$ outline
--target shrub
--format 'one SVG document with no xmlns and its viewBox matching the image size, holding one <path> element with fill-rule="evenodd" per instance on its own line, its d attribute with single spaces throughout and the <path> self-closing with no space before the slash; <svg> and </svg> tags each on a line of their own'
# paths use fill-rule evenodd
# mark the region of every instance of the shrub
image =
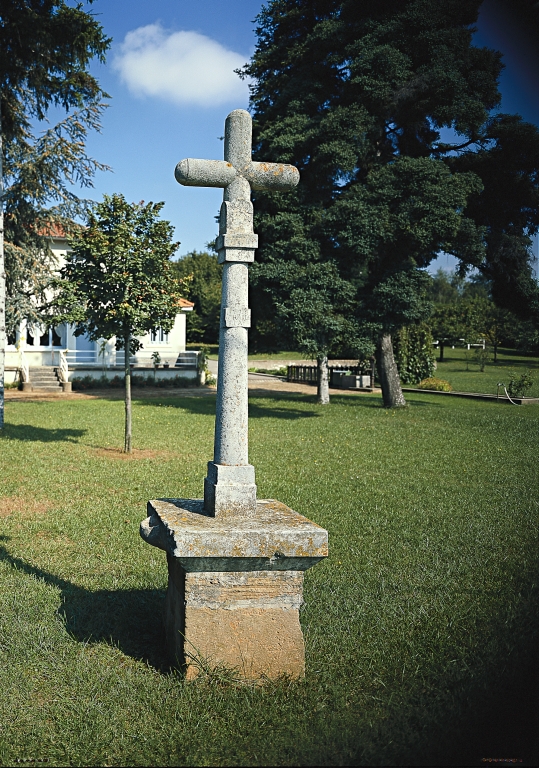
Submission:
<svg viewBox="0 0 539 768">
<path fill-rule="evenodd" d="M 208 356 L 210 352 L 209 346 L 205 345 L 201 345 L 198 357 L 198 372 L 199 382 L 203 380 L 208 385 L 213 385 L 217 382 L 211 373 L 207 364 Z"/>
<path fill-rule="evenodd" d="M 486 347 L 479 347 L 475 349 L 473 354 L 474 360 L 479 366 L 481 372 L 484 372 L 486 364 L 491 358 L 489 349 Z"/>
<path fill-rule="evenodd" d="M 196 380 L 178 375 L 173 377 L 154 380 L 152 375 L 145 376 L 133 374 L 131 378 L 132 386 L 140 388 L 150 387 L 154 388 L 187 387 L 197 386 Z M 124 388 L 125 384 L 125 380 L 124 376 L 115 375 L 114 377 L 110 378 L 103 376 L 96 378 L 87 375 L 83 377 L 74 377 L 72 380 L 72 389 L 77 391 L 99 388 Z"/>
<path fill-rule="evenodd" d="M 393 344 L 395 360 L 399 374 L 401 385 L 414 384 L 428 377 L 433 377 L 436 366 L 432 335 L 429 328 L 425 325 L 403 327 L 393 335 Z"/>
<path fill-rule="evenodd" d="M 442 379 L 434 377 L 430 377 L 423 380 L 417 385 L 419 389 L 432 390 L 436 391 L 451 392 L 453 388 L 450 383 Z"/>
<path fill-rule="evenodd" d="M 534 380 L 531 371 L 528 369 L 519 376 L 516 372 L 512 371 L 510 373 L 510 380 L 507 389 L 510 397 L 524 397 L 528 391 L 533 386 Z"/>
</svg>

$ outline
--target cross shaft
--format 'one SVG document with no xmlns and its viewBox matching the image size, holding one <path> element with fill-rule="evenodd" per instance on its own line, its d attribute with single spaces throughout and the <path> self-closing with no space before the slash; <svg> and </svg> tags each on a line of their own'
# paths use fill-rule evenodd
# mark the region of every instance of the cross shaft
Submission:
<svg viewBox="0 0 539 768">
<path fill-rule="evenodd" d="M 228 513 L 253 513 L 256 509 L 256 489 L 254 468 L 248 461 L 248 331 L 250 325 L 250 310 L 248 306 L 248 263 L 254 261 L 254 251 L 258 243 L 253 230 L 253 207 L 250 199 L 252 190 L 289 190 L 299 182 L 299 170 L 288 164 L 252 162 L 252 122 L 249 113 L 243 110 L 235 110 L 228 115 L 225 124 L 224 161 L 185 159 L 176 165 L 175 176 L 181 185 L 217 187 L 224 188 L 217 242 L 218 260 L 223 266 L 215 436 L 213 461 L 208 462 L 208 473 L 204 485 L 204 503 L 206 512 L 213 516 Z"/>
</svg>

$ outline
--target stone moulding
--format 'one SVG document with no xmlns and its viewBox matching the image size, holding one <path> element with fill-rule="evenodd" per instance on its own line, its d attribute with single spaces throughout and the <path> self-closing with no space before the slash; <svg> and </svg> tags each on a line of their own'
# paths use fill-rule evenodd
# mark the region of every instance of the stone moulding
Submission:
<svg viewBox="0 0 539 768">
<path fill-rule="evenodd" d="M 142 537 L 146 542 L 163 550 L 180 562 L 186 571 L 199 570 L 292 570 L 305 571 L 328 555 L 328 532 L 276 500 L 258 500 L 255 513 L 249 516 L 242 514 L 223 515 L 217 518 L 205 513 L 203 500 L 181 499 L 160 499 L 149 501 L 147 507 L 149 515 L 141 524 L 140 531 Z"/>
<path fill-rule="evenodd" d="M 283 674 L 301 678 L 304 673 L 304 645 L 298 612 L 303 603 L 303 572 L 328 555 L 328 534 L 324 529 L 275 500 L 258 500 L 255 513 L 249 516 L 231 513 L 216 518 L 205 513 L 203 500 L 179 499 L 160 499 L 148 502 L 148 517 L 141 523 L 140 534 L 146 542 L 166 551 L 169 575 L 165 614 L 167 645 L 172 662 L 184 670 L 188 679 L 193 679 L 203 669 L 222 666 L 233 668 L 244 678 L 278 677 Z"/>
</svg>

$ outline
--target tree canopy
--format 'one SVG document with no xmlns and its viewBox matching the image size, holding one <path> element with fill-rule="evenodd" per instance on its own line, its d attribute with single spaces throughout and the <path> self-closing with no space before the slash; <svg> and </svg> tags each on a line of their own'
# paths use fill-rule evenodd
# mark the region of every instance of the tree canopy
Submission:
<svg viewBox="0 0 539 768">
<path fill-rule="evenodd" d="M 73 217 L 85 212 L 86 206 L 73 191 L 71 184 L 89 186 L 96 170 L 107 167 L 86 156 L 85 141 L 88 130 L 98 129 L 105 96 L 95 77 L 88 72 L 88 65 L 93 57 L 103 60 L 109 42 L 97 20 L 79 6 L 73 7 L 60 0 L 5 0 L 0 10 L 0 122 L 3 147 L 3 168 L 7 294 L 7 330 L 12 333 L 22 318 L 39 321 L 39 299 L 50 276 L 51 258 L 49 239 L 52 230 L 60 226 L 66 233 L 71 230 Z M 59 106 L 70 113 L 55 126 L 46 128 L 38 137 L 34 135 L 32 120 L 44 121 L 50 106 Z"/>
<path fill-rule="evenodd" d="M 72 249 L 67 255 L 58 286 L 59 292 L 53 303 L 57 318 L 76 325 L 75 335 L 85 334 L 92 340 L 116 338 L 116 348 L 125 350 L 126 395 L 126 418 L 125 451 L 131 451 L 130 355 L 143 346 L 137 337 L 159 328 L 169 332 L 179 311 L 179 302 L 182 283 L 174 277 L 170 259 L 180 244 L 172 241 L 173 227 L 169 222 L 159 218 L 159 213 L 165 203 L 129 204 L 121 194 L 105 195 L 90 215 L 86 227 L 81 229 L 71 242 Z"/>
<path fill-rule="evenodd" d="M 492 115 L 500 100 L 498 81 L 502 67 L 501 53 L 472 45 L 472 36 L 481 0 L 272 0 L 257 17 L 258 46 L 244 73 L 252 77 L 251 102 L 255 124 L 255 148 L 260 158 L 290 162 L 300 169 L 301 181 L 295 193 L 286 196 L 256 192 L 257 230 L 260 235 L 259 263 L 251 270 L 255 290 L 274 306 L 275 317 L 290 322 L 279 308 L 291 300 L 292 288 L 287 283 L 280 288 L 273 277 L 293 262 L 297 265 L 296 306 L 300 313 L 300 294 L 309 283 L 308 270 L 326 271 L 328 286 L 336 273 L 347 285 L 348 345 L 364 348 L 366 338 L 377 344 L 379 368 L 391 368 L 391 333 L 406 324 L 420 322 L 430 313 L 424 269 L 441 250 L 456 255 L 465 269 L 474 266 L 490 275 L 497 297 L 532 309 L 537 290 L 531 278 L 529 238 L 539 223 L 534 198 L 539 187 L 535 154 L 539 149 L 539 132 L 516 116 Z M 493 227 L 495 197 L 493 163 L 505 169 L 509 181 L 505 219 Z M 345 303 L 335 296 L 335 304 L 327 303 L 329 314 L 338 313 Z M 392 405 L 393 395 L 384 391 L 384 401 Z M 514 149 L 523 143 L 520 155 Z"/>
<path fill-rule="evenodd" d="M 218 264 L 217 255 L 213 253 L 193 251 L 175 262 L 173 266 L 176 276 L 185 280 L 189 280 L 189 299 L 194 302 L 194 307 L 187 317 L 187 340 L 191 342 L 202 342 L 206 344 L 218 344 L 221 300 L 222 265 Z"/>
</svg>

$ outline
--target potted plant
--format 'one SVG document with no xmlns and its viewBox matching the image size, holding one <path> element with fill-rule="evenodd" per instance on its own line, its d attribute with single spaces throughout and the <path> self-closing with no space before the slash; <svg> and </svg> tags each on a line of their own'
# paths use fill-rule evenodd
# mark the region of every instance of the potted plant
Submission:
<svg viewBox="0 0 539 768">
<path fill-rule="evenodd" d="M 151 356 L 151 358 L 153 362 L 154 369 L 157 369 L 161 363 L 161 359 L 160 355 L 158 351 L 154 351 Z"/>
</svg>

